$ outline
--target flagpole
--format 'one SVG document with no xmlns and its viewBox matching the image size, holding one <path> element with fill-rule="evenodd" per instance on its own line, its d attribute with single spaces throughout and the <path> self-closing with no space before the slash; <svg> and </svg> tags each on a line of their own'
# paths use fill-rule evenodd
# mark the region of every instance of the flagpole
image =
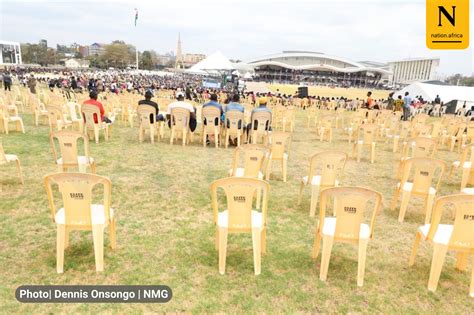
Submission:
<svg viewBox="0 0 474 315">
<path fill-rule="evenodd" d="M 138 65 L 139 65 L 138 60 L 138 45 L 136 45 L 136 70 L 140 69 L 139 68 Z M 136 7 L 135 9 L 135 29 L 136 29 L 138 17 L 138 11 Z M 137 37 L 138 39 L 138 36 Z"/>
</svg>

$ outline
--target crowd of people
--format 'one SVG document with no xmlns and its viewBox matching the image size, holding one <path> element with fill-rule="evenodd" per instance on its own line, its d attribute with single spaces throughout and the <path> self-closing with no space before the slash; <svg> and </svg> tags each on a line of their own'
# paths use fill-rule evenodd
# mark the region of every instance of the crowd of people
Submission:
<svg viewBox="0 0 474 315">
<path fill-rule="evenodd" d="M 161 90 L 174 91 L 174 96 L 178 100 L 171 108 L 176 104 L 184 105 L 180 99 L 202 102 L 209 101 L 208 106 L 221 106 L 217 102 L 216 95 L 220 95 L 227 108 L 239 108 L 238 103 L 240 99 L 245 98 L 245 102 L 255 106 L 259 105 L 259 99 L 266 97 L 277 99 L 277 103 L 284 105 L 294 105 L 294 100 L 304 100 L 298 104 L 304 109 L 312 104 L 318 104 L 318 107 L 326 109 L 335 109 L 343 107 L 349 110 L 355 110 L 360 107 L 371 109 L 387 109 L 403 112 L 403 119 L 407 120 L 419 108 L 428 103 L 421 95 L 413 97 L 407 92 L 402 98 L 401 94 L 394 100 L 394 92 L 390 93 L 386 99 L 374 99 L 371 92 L 367 93 L 367 99 L 337 97 L 306 96 L 302 98 L 297 94 L 283 94 L 278 90 L 274 93 L 256 93 L 243 89 L 239 89 L 235 86 L 210 89 L 205 87 L 203 83 L 203 76 L 184 73 L 156 73 L 122 70 L 93 71 L 87 70 L 61 71 L 45 68 L 14 68 L 0 74 L 0 81 L 3 85 L 5 90 L 10 90 L 14 82 L 29 88 L 31 93 L 36 94 L 37 84 L 46 84 L 51 90 L 60 89 L 82 93 L 90 93 L 91 102 L 97 101 L 97 96 L 104 92 L 118 93 L 138 93 L 146 97 L 141 103 L 157 107 L 157 120 L 165 120 L 167 116 L 158 114 L 158 105 L 151 100 L 154 94 Z M 431 104 L 437 104 L 444 105 L 438 95 Z M 190 120 L 195 122 L 195 117 Z"/>
</svg>

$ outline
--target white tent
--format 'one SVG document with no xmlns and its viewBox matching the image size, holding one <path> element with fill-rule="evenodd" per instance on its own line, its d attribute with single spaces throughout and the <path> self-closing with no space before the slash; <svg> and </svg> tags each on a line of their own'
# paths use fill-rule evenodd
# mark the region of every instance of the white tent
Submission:
<svg viewBox="0 0 474 315">
<path fill-rule="evenodd" d="M 253 77 L 251 73 L 250 72 L 246 72 L 244 75 L 244 78 L 247 79 L 251 79 Z"/>
<path fill-rule="evenodd" d="M 235 69 L 235 68 L 232 64 L 227 57 L 225 57 L 222 53 L 218 51 L 209 56 L 203 60 L 194 65 L 185 72 L 194 73 L 202 73 L 200 74 L 209 73 L 218 73 L 221 71 L 229 71 Z"/>
<path fill-rule="evenodd" d="M 410 97 L 422 96 L 424 100 L 430 101 L 434 101 L 434 100 L 438 94 L 442 102 L 447 103 L 454 100 L 463 101 L 474 102 L 474 87 L 457 86 L 443 85 L 428 83 L 416 82 L 395 93 L 394 98 L 398 97 L 400 95 L 404 96 L 405 92 L 409 92 Z"/>
</svg>

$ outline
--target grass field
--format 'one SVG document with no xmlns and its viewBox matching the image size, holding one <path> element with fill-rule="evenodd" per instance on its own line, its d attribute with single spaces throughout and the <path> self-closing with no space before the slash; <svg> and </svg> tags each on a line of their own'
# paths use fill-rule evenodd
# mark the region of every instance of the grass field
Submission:
<svg viewBox="0 0 474 315">
<path fill-rule="evenodd" d="M 388 95 L 391 91 L 385 90 L 359 89 L 361 88 L 332 88 L 324 86 L 309 86 L 308 91 L 309 95 L 313 96 L 328 97 L 343 97 L 352 98 L 367 99 L 367 91 L 372 91 L 372 98 L 377 99 L 387 99 Z M 268 87 L 272 93 L 276 93 L 278 89 L 280 94 L 294 95 L 297 91 L 299 85 L 279 84 L 269 84 Z"/>
<path fill-rule="evenodd" d="M 116 211 L 118 248 L 113 252 L 108 246 L 108 232 L 105 245 L 105 272 L 96 273 L 90 232 L 72 232 L 71 246 L 65 252 L 65 274 L 56 274 L 56 228 L 52 222 L 42 181 L 44 175 L 56 171 L 49 143 L 47 126 L 33 127 L 30 114 L 23 115 L 27 131 L 26 135 L 15 133 L 0 136 L 6 152 L 19 155 L 25 176 L 24 188 L 19 184 L 14 165 L 0 166 L 0 199 L 0 313 L 141 313 L 162 312 L 295 313 L 399 313 L 473 314 L 474 300 L 468 297 L 470 274 L 454 270 L 454 254 L 448 254 L 436 293 L 430 293 L 427 288 L 432 252 L 432 247 L 422 242 L 415 266 L 408 268 L 408 260 L 417 227 L 424 219 L 421 200 L 412 199 L 404 223 L 397 223 L 398 211 L 387 208 L 396 182 L 394 175 L 399 155 L 391 152 L 391 144 L 378 143 L 375 163 L 349 161 L 342 181 L 343 185 L 357 185 L 375 189 L 384 194 L 384 207 L 376 223 L 374 240 L 369 243 L 364 288 L 356 287 L 357 251 L 352 245 L 336 244 L 333 250 L 326 284 L 319 280 L 320 257 L 314 262 L 310 256 L 316 220 L 309 217 L 309 193 L 307 189 L 301 206 L 297 205 L 299 179 L 307 173 L 308 159 L 311 154 L 329 149 L 338 149 L 349 153 L 351 149 L 338 129 L 333 144 L 319 142 L 315 133 L 308 131 L 304 112 L 299 112 L 293 140 L 287 183 L 283 183 L 278 172 L 271 181 L 267 242 L 267 254 L 262 257 L 262 275 L 254 276 L 250 235 L 233 235 L 229 237 L 226 275 L 218 274 L 218 257 L 214 247 L 214 228 L 210 203 L 209 183 L 226 175 L 231 163 L 232 149 L 217 149 L 194 144 L 184 147 L 163 142 L 153 145 L 148 142 L 139 145 L 137 131 L 118 123 L 114 127 L 112 140 L 97 145 L 91 142 L 91 154 L 96 160 L 98 174 L 110 177 L 112 181 L 112 205 Z M 172 287 L 173 299 L 167 304 L 21 304 L 15 300 L 15 288 L 26 284 L 163 284 Z M 443 179 L 440 194 L 445 195 L 459 191 L 459 174 L 449 180 Z M 450 164 L 458 156 L 443 149 L 436 155 Z"/>
</svg>

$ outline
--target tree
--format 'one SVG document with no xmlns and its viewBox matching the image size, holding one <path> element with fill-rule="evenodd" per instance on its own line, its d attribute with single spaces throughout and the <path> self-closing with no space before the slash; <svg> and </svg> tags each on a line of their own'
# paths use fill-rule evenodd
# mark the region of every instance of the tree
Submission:
<svg viewBox="0 0 474 315">
<path fill-rule="evenodd" d="M 154 64 L 152 59 L 152 55 L 150 51 L 144 51 L 142 54 L 140 62 L 140 68 L 143 69 L 150 70 L 154 69 Z"/>
<path fill-rule="evenodd" d="M 119 41 L 115 41 L 110 44 L 105 46 L 103 55 L 100 56 L 101 62 L 102 60 L 106 67 L 123 68 L 127 67 L 127 65 L 132 61 L 130 54 L 128 45 L 123 42 Z"/>
<path fill-rule="evenodd" d="M 23 63 L 32 63 L 39 64 L 43 66 L 54 63 L 54 58 L 55 50 L 50 48 L 45 47 L 37 44 L 31 44 L 27 43 L 25 44 L 21 44 L 22 56 Z M 48 52 L 48 49 L 53 50 Z"/>
<path fill-rule="evenodd" d="M 466 77 L 460 74 L 456 74 L 451 76 L 446 79 L 446 82 L 452 85 L 469 86 L 474 86 L 474 76 L 472 76 Z"/>
</svg>

